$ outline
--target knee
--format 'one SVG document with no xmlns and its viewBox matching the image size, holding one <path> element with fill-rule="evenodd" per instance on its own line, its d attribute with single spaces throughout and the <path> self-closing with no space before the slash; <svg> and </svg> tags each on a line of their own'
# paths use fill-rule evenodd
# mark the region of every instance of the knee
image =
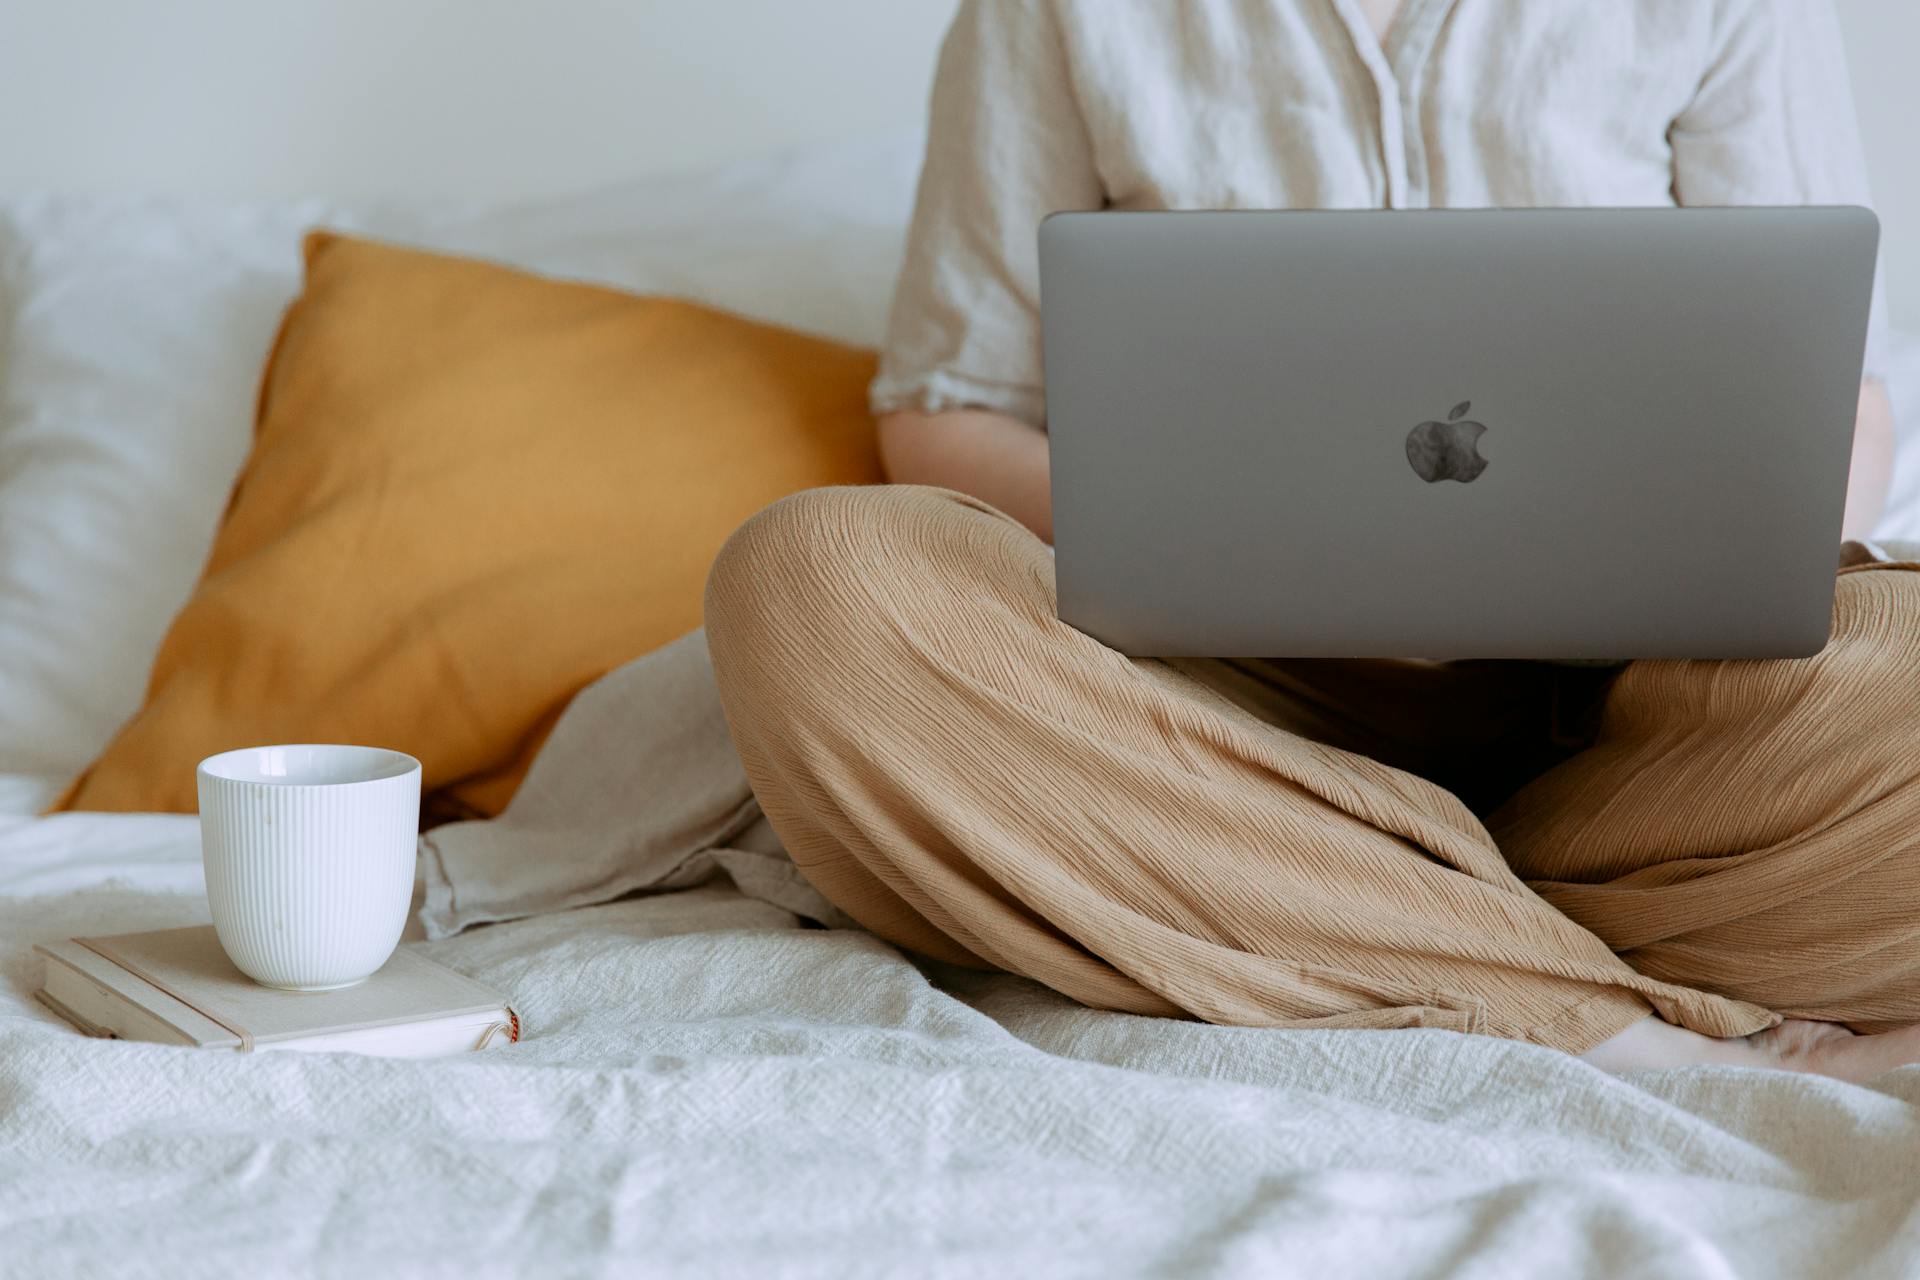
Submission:
<svg viewBox="0 0 1920 1280">
<path fill-rule="evenodd" d="M 810 619 L 844 604 L 849 587 L 885 563 L 887 548 L 897 540 L 914 497 L 893 486 L 817 488 L 780 498 L 748 519 L 727 539 L 711 567 L 706 586 L 705 611 L 709 630 L 725 630 L 747 621 L 779 620 L 798 611 Z"/>
<path fill-rule="evenodd" d="M 760 617 L 819 582 L 803 583 L 801 577 L 826 578 L 835 573 L 843 529 L 860 527 L 863 489 L 824 488 L 804 491 L 777 500 L 745 521 L 724 543 L 709 571 L 705 591 L 705 618 L 710 632 L 729 630 L 737 621 Z"/>
<path fill-rule="evenodd" d="M 1905 718 L 1902 728 L 1913 730 L 1912 715 L 1920 713 L 1920 572 L 1898 569 L 1873 570 L 1842 575 L 1837 586 L 1833 630 L 1827 649 L 1809 662 L 1808 674 L 1820 693 L 1876 708 L 1880 714 Z"/>
<path fill-rule="evenodd" d="M 915 486 L 883 486 L 817 488 L 782 498 L 749 519 L 726 542 L 711 568 L 706 586 L 705 620 L 717 668 L 760 666 L 856 659 L 937 621 L 943 607 L 959 607 L 1005 588 L 1010 579 L 1002 558 L 1048 560 L 1041 543 L 1011 519 L 960 493 Z"/>
<path fill-rule="evenodd" d="M 709 651 L 720 693 L 738 746 L 746 752 L 741 726 L 765 720 L 790 702 L 809 668 L 808 651 L 821 647 L 802 640 L 796 632 L 819 630 L 840 597 L 833 580 L 853 572 L 843 532 L 863 524 L 861 490 L 827 488 L 800 492 L 777 501 L 750 517 L 724 543 L 708 572 L 703 609 Z"/>
<path fill-rule="evenodd" d="M 707 624 L 727 626 L 743 617 L 798 610 L 808 615 L 852 605 L 866 612 L 887 588 L 915 584 L 961 584 L 995 559 L 995 551 L 1011 551 L 1018 557 L 1044 556 L 1043 544 L 1011 519 L 964 494 L 922 486 L 878 485 L 811 489 L 782 498 L 747 520 L 724 544 L 710 570 L 706 588 Z"/>
<path fill-rule="evenodd" d="M 1735 717 L 1741 739 L 1751 743 L 1765 737 L 1827 779 L 1845 779 L 1864 796 L 1913 783 L 1920 760 L 1912 744 L 1920 727 L 1920 572 L 1876 570 L 1842 576 L 1837 587 L 1832 634 L 1824 651 L 1809 659 L 1781 663 L 1739 664 L 1708 690 L 1716 707 Z"/>
</svg>

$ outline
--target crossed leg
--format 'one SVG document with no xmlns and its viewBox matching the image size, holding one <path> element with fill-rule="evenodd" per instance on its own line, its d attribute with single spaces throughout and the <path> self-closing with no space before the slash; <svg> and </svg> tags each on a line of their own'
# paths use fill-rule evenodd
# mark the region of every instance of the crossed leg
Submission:
<svg viewBox="0 0 1920 1280">
<path fill-rule="evenodd" d="M 1636 662 L 1613 686 L 1595 745 L 1532 783 L 1491 817 L 1488 824 L 1507 861 L 1548 903 L 1593 932 L 1636 970 L 1651 977 L 1766 1006 L 1791 1021 L 1763 1047 L 1812 1058 L 1821 1070 L 1861 1079 L 1920 1055 L 1920 862 L 1920 564 L 1850 568 L 1838 580 L 1833 637 L 1820 656 L 1799 662 Z"/>
<path fill-rule="evenodd" d="M 1843 578 L 1841 616 L 1865 618 L 1857 644 L 1847 630 L 1799 683 L 1736 681 L 1716 670 L 1796 664 L 1646 664 L 1630 669 L 1610 700 L 1599 746 L 1526 787 L 1494 819 L 1516 859 L 1455 795 L 1421 776 L 1277 725 L 1183 669 L 1118 656 L 1054 618 L 1051 559 L 1036 538 L 986 506 L 946 491 L 898 487 L 812 491 L 776 504 L 740 530 L 714 567 L 707 610 L 710 644 L 734 736 L 763 807 L 802 870 L 827 897 L 881 937 L 935 958 L 1020 972 L 1092 1005 L 1246 1025 L 1457 1028 L 1585 1053 L 1657 1015 L 1674 1027 L 1725 1040 L 1778 1024 L 1777 1007 L 1878 1025 L 1920 1019 L 1920 1004 L 1899 1005 L 1897 980 L 1871 983 L 1875 1004 L 1856 991 L 1716 982 L 1723 968 L 1677 965 L 1676 954 L 1721 945 L 1676 898 L 1677 935 L 1606 934 L 1615 919 L 1579 897 L 1638 872 L 1725 851 L 1692 838 L 1691 817 L 1748 803 L 1708 804 L 1671 782 L 1664 852 L 1626 853 L 1596 821 L 1674 745 L 1741 733 L 1757 707 L 1774 707 L 1784 737 L 1802 723 L 1785 709 L 1819 700 L 1850 716 L 1861 699 L 1830 694 L 1829 686 L 1913 676 L 1914 650 L 1897 619 L 1919 617 L 1918 575 L 1876 570 Z M 1920 768 L 1906 746 L 1858 771 L 1830 759 L 1815 800 L 1776 816 L 1802 838 L 1837 825 L 1886 841 L 1861 858 L 1887 867 L 1879 892 L 1897 885 L 1917 840 L 1866 814 L 1887 797 L 1915 805 Z M 1641 754 L 1617 752 L 1658 723 L 1674 682 L 1694 689 L 1707 719 Z M 1797 794 L 1810 786 L 1777 761 L 1752 760 L 1739 785 Z M 1820 904 L 1843 843 L 1823 842 L 1829 856 L 1776 905 Z M 1920 941 L 1887 928 L 1875 953 L 1913 968 Z M 1824 962 L 1833 941 L 1814 926 L 1800 936 L 1802 971 Z M 1876 737 L 1842 744 L 1874 752 L 1897 737 L 1898 707 L 1886 707 Z M 1639 880 L 1612 890 L 1657 895 L 1670 885 Z M 1662 832 L 1633 828 L 1653 851 Z M 1722 762 L 1749 749 L 1723 743 Z"/>
</svg>

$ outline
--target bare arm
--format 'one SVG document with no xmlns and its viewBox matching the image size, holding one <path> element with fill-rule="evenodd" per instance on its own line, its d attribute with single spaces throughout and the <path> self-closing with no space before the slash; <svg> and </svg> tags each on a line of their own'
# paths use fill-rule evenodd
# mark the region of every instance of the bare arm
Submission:
<svg viewBox="0 0 1920 1280">
<path fill-rule="evenodd" d="M 1858 414 L 1843 535 L 1847 539 L 1869 538 L 1885 507 L 1894 461 L 1895 439 L 1891 402 L 1885 384 L 1870 379 L 1863 385 Z"/>
<path fill-rule="evenodd" d="M 900 411 L 883 415 L 878 423 L 881 458 L 889 479 L 897 483 L 933 485 L 957 490 L 981 499 L 1020 521 L 1045 541 L 1052 541 L 1048 439 L 1043 431 L 1017 418 L 983 410 L 960 409 L 930 413 Z"/>
</svg>

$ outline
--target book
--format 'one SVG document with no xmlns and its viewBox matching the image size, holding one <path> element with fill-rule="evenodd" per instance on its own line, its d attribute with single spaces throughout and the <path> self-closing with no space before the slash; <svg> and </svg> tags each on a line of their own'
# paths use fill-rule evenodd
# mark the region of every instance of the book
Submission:
<svg viewBox="0 0 1920 1280">
<path fill-rule="evenodd" d="M 393 1057 L 432 1057 L 512 1043 L 519 1038 L 519 1018 L 505 996 L 402 946 L 376 974 L 354 987 L 322 992 L 287 992 L 255 983 L 232 964 L 210 925 L 35 945 L 47 968 L 38 999 L 85 1034 L 130 1040 L 244 1050 L 342 1051 Z"/>
</svg>

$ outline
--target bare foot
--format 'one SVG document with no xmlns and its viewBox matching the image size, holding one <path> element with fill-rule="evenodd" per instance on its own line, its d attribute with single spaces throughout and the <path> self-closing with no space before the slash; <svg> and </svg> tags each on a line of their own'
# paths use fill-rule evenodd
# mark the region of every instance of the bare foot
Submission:
<svg viewBox="0 0 1920 1280">
<path fill-rule="evenodd" d="M 1920 1063 L 1920 1025 L 1872 1035 L 1860 1035 L 1836 1024 L 1789 1019 L 1773 1029 L 1746 1038 L 1746 1042 L 1770 1060 L 1759 1065 L 1832 1077 L 1863 1084 L 1901 1066 Z"/>
<path fill-rule="evenodd" d="M 1897 1067 L 1920 1062 L 1920 1024 L 1877 1035 L 1858 1035 L 1836 1024 L 1794 1020 L 1744 1038 L 1715 1039 L 1648 1017 L 1580 1056 L 1583 1060 L 1611 1072 L 1710 1064 L 1758 1067 L 1819 1075 L 1864 1084 Z"/>
</svg>

